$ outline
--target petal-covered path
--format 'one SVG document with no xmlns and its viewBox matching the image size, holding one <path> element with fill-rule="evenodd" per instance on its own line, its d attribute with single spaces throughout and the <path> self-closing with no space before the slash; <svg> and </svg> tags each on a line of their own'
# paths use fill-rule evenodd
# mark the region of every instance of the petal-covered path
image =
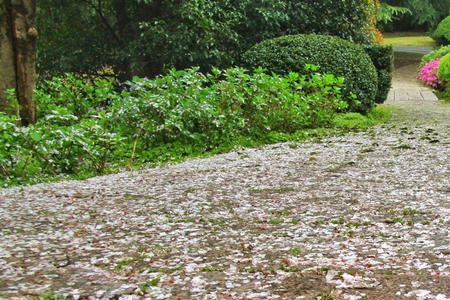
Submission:
<svg viewBox="0 0 450 300">
<path fill-rule="evenodd" d="M 391 123 L 365 132 L 301 143 L 286 143 L 255 149 L 247 149 L 158 169 L 93 178 L 88 180 L 0 190 L 0 298 L 33 298 L 46 292 L 74 297 L 141 299 L 321 299 L 450 299 L 450 107 L 431 101 L 393 103 L 399 112 Z"/>
</svg>

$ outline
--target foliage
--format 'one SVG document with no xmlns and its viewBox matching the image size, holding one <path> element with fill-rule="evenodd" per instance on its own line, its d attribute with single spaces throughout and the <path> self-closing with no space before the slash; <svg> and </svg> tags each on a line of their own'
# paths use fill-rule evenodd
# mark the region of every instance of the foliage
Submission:
<svg viewBox="0 0 450 300">
<path fill-rule="evenodd" d="M 393 46 L 369 45 L 365 45 L 364 49 L 371 59 L 374 65 L 377 70 L 378 78 L 378 90 L 376 98 L 376 103 L 384 103 L 386 100 L 391 86 L 393 69 L 394 55 Z"/>
<path fill-rule="evenodd" d="M 412 14 L 411 10 L 405 7 L 402 7 L 390 5 L 386 3 L 381 3 L 381 4 L 378 10 L 377 18 L 378 22 L 382 23 L 383 24 L 388 24 L 392 22 L 400 16 L 406 14 Z"/>
<path fill-rule="evenodd" d="M 263 67 L 280 74 L 292 71 L 299 72 L 304 72 L 303 67 L 306 64 L 313 64 L 318 66 L 320 71 L 334 74 L 345 77 L 346 81 L 343 91 L 344 98 L 348 102 L 350 111 L 367 112 L 374 105 L 377 92 L 378 83 L 376 70 L 368 55 L 364 51 L 364 49 L 360 46 L 336 37 L 317 35 L 292 35 L 265 41 L 256 45 L 244 54 L 244 60 L 249 67 Z"/>
<path fill-rule="evenodd" d="M 418 30 L 429 31 L 435 29 L 439 22 L 450 13 L 450 0 L 382 0 L 382 4 L 393 6 L 407 8 L 412 13 L 398 14 L 395 16 L 391 22 L 386 23 L 380 22 L 382 29 L 386 31 L 405 31 Z M 384 18 L 385 20 L 389 20 L 389 18 Z"/>
<path fill-rule="evenodd" d="M 113 105 L 113 119 L 117 127 L 128 136 L 138 140 L 143 149 L 156 144 L 180 142 L 190 144 L 204 145 L 209 148 L 219 144 L 225 139 L 233 139 L 242 135 L 259 136 L 271 131 L 290 132 L 303 128 L 320 126 L 328 123 L 334 111 L 344 107 L 340 94 L 340 88 L 343 84 L 343 79 L 328 75 L 313 74 L 308 76 L 291 73 L 283 77 L 274 74 L 268 75 L 262 69 L 250 74 L 240 67 L 223 71 L 215 70 L 206 76 L 195 69 L 184 71 L 171 71 L 165 76 L 150 80 L 136 78 L 128 84 L 129 88 L 124 97 Z"/>
<path fill-rule="evenodd" d="M 251 73 L 239 67 L 222 71 L 215 69 L 211 74 L 203 74 L 194 69 L 183 71 L 171 70 L 168 75 L 149 80 L 137 77 L 127 83 L 124 90 L 116 92 L 110 82 L 103 79 L 84 79 L 70 74 L 63 78 L 55 78 L 41 86 L 36 95 L 41 117 L 37 124 L 27 127 L 20 127 L 17 117 L 0 114 L 0 183 L 5 184 L 28 182 L 62 175 L 90 176 L 138 164 L 176 159 L 217 149 L 225 149 L 230 142 L 245 139 L 266 140 L 268 136 L 290 134 L 303 129 L 325 126 L 331 123 L 336 111 L 343 109 L 346 105 L 341 96 L 344 79 L 330 74 L 309 73 L 305 75 L 290 73 L 285 76 L 267 73 L 260 69 Z"/>
<path fill-rule="evenodd" d="M 425 85 L 435 88 L 438 88 L 439 84 L 440 84 L 438 76 L 438 68 L 439 70 L 440 59 L 436 59 L 429 62 L 425 64 L 423 68 L 420 70 L 418 79 L 422 81 Z"/>
<path fill-rule="evenodd" d="M 99 0 L 73 1 L 50 0 L 38 2 L 38 27 L 40 32 L 38 62 L 41 77 L 47 78 L 51 75 L 65 72 L 92 73 L 105 66 L 111 66 L 124 79 L 130 79 L 132 75 L 153 76 L 161 73 L 173 67 L 180 69 L 197 65 L 203 70 L 210 70 L 212 66 L 225 67 L 239 64 L 242 53 L 258 42 L 266 39 L 288 34 L 307 33 L 320 33 L 334 35 L 357 42 L 371 42 L 373 38 L 369 30 L 368 17 L 371 8 L 366 1 L 356 0 L 326 0 L 322 1 L 296 0 L 192 0 L 180 1 L 176 0 L 142 1 Z"/>
<path fill-rule="evenodd" d="M 432 35 L 433 39 L 435 39 L 438 43 L 442 45 L 446 45 L 450 44 L 450 15 L 442 21 Z"/>
<path fill-rule="evenodd" d="M 448 46 L 442 46 L 436 49 L 430 53 L 423 56 L 421 60 L 420 68 L 421 68 L 427 63 L 433 60 L 435 60 L 443 57 L 447 54 L 450 53 L 450 45 Z"/>
<path fill-rule="evenodd" d="M 450 80 L 450 53 L 448 54 L 446 54 L 441 60 L 438 71 L 438 77 L 444 86 L 444 88 L 448 89 L 449 88 Z"/>
<path fill-rule="evenodd" d="M 421 25 L 426 25 L 429 30 L 436 27 L 442 17 L 449 13 L 450 5 L 450 0 L 406 0 L 406 5 L 412 12 L 412 22 Z"/>
<path fill-rule="evenodd" d="M 115 92 L 115 83 L 113 77 L 98 77 L 92 78 L 88 76 L 84 76 L 76 75 L 72 73 L 68 73 L 63 77 L 55 77 L 51 80 L 41 81 L 33 96 L 37 106 L 37 113 L 39 118 L 49 115 L 52 111 L 64 108 L 69 112 L 78 118 L 89 115 L 94 115 L 112 101 L 117 96 Z"/>
<path fill-rule="evenodd" d="M 39 31 L 39 37 L 37 51 L 37 69 L 40 76 L 46 78 L 63 70 L 74 72 L 95 73 L 104 66 L 109 65 L 113 65 L 118 58 L 118 45 L 106 27 L 103 26 L 101 19 L 93 9 L 87 3 L 90 1 L 72 1 L 48 0 L 46 1 L 38 1 L 37 6 L 37 27 Z"/>
</svg>

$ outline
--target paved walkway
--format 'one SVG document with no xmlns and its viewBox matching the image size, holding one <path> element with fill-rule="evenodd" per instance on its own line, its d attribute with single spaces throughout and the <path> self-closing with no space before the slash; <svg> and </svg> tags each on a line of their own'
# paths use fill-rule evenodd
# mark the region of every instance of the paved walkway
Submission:
<svg viewBox="0 0 450 300">
<path fill-rule="evenodd" d="M 391 123 L 363 132 L 300 143 L 277 144 L 255 149 L 245 149 L 204 159 L 192 160 L 178 165 L 76 181 L 0 190 L 0 299 L 31 299 L 49 291 L 56 295 L 91 296 L 83 299 L 107 299 L 120 296 L 124 299 L 428 299 L 450 300 L 450 108 L 424 96 L 422 100 L 392 100 L 387 104 L 399 111 Z M 395 82 L 394 91 L 402 86 L 402 81 Z"/>
<path fill-rule="evenodd" d="M 403 64 L 398 68 L 395 71 L 392 88 L 389 94 L 388 99 L 388 103 L 408 101 L 406 102 L 415 101 L 438 101 L 438 99 L 432 91 L 432 90 L 424 86 L 416 79 L 418 70 L 417 62 L 412 59 L 409 63 Z"/>
<path fill-rule="evenodd" d="M 394 46 L 394 51 L 398 52 L 415 53 L 426 54 L 432 51 L 433 48 L 428 46 Z"/>
</svg>

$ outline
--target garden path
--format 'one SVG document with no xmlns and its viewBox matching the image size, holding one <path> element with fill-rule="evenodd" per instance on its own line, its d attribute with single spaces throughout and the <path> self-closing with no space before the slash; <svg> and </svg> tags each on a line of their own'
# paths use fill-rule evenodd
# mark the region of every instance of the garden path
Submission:
<svg viewBox="0 0 450 300">
<path fill-rule="evenodd" d="M 450 299 L 450 108 L 427 97 L 426 101 L 389 101 L 396 114 L 391 123 L 362 132 L 299 143 L 287 143 L 267 146 L 257 149 L 240 149 L 230 153 L 203 159 L 197 159 L 171 166 L 89 179 L 0 190 L 0 299 L 36 297 L 47 291 L 57 294 L 92 295 L 91 299 L 127 295 L 129 300 L 145 295 L 150 299 L 315 299 L 319 296 L 343 299 Z"/>
<path fill-rule="evenodd" d="M 405 60 L 397 66 L 395 72 L 393 81 L 393 85 L 388 97 L 388 103 L 396 102 L 401 101 L 413 102 L 418 101 L 438 101 L 438 99 L 432 91 L 432 90 L 428 88 L 423 86 L 417 79 L 417 63 L 414 59 L 410 60 Z M 405 48 L 413 48 L 411 47 L 402 47 Z M 416 48 L 414 48 L 410 51 L 412 51 Z"/>
</svg>

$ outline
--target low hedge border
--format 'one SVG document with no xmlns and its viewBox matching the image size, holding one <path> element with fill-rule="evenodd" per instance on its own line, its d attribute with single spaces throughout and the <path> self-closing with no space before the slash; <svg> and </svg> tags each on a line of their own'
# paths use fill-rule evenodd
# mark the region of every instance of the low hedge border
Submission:
<svg viewBox="0 0 450 300">
<path fill-rule="evenodd" d="M 394 51 L 392 46 L 387 46 L 374 44 L 372 45 L 365 45 L 364 49 L 371 59 L 374 65 L 377 70 L 378 76 L 378 91 L 375 102 L 379 104 L 384 103 L 386 100 L 392 84 L 392 77 L 394 66 Z"/>
</svg>

